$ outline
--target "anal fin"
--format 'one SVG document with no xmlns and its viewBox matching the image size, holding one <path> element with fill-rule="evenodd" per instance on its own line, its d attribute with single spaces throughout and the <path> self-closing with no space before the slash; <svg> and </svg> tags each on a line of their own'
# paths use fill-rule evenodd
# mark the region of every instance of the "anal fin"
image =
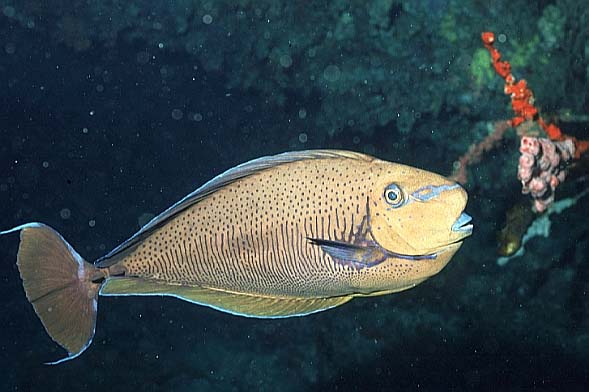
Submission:
<svg viewBox="0 0 589 392">
<path fill-rule="evenodd" d="M 301 316 L 329 309 L 343 304 L 351 300 L 352 296 L 329 297 L 321 298 L 287 297 L 274 297 L 232 292 L 196 286 L 182 285 L 137 278 L 117 278 L 108 279 L 101 289 L 100 294 L 108 296 L 135 295 L 156 295 L 171 296 L 233 314 L 242 316 L 264 318 L 279 318 Z"/>
</svg>

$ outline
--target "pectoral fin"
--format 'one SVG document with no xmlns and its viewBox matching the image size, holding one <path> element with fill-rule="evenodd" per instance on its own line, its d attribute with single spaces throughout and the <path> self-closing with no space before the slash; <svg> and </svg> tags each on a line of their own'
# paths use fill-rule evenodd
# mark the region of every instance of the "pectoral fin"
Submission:
<svg viewBox="0 0 589 392">
<path fill-rule="evenodd" d="M 337 262 L 341 264 L 350 266 L 358 269 L 368 267 L 372 267 L 382 262 L 387 259 L 388 253 L 379 246 L 377 245 L 359 245 L 336 241 L 309 238 L 311 244 L 319 246 Z"/>
</svg>

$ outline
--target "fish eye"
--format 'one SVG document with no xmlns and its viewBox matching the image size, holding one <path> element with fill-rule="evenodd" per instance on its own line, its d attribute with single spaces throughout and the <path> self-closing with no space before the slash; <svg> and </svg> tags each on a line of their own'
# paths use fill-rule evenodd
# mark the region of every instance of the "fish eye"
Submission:
<svg viewBox="0 0 589 392">
<path fill-rule="evenodd" d="M 399 187 L 395 184 L 391 184 L 385 188 L 384 195 L 386 202 L 394 208 L 400 207 L 404 202 L 404 197 L 403 193 Z"/>
</svg>

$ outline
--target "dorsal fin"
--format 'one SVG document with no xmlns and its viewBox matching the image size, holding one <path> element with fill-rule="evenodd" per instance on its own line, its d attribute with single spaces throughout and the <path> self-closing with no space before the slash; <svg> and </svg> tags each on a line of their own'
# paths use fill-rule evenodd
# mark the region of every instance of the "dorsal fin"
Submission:
<svg viewBox="0 0 589 392">
<path fill-rule="evenodd" d="M 113 257 L 132 249 L 145 238 L 171 218 L 220 189 L 238 180 L 277 166 L 303 160 L 333 159 L 342 158 L 370 162 L 376 158 L 360 153 L 342 150 L 306 150 L 281 153 L 277 155 L 258 158 L 244 163 L 228 170 L 212 179 L 188 195 L 154 218 L 133 235 L 106 255 L 95 261 L 102 267 L 110 266 L 116 262 Z"/>
</svg>

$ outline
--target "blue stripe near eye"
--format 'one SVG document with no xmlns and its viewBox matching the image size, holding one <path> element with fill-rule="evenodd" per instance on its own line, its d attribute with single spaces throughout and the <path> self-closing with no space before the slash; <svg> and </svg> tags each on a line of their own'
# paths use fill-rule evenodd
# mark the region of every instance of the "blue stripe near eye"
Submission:
<svg viewBox="0 0 589 392">
<path fill-rule="evenodd" d="M 452 190 L 460 187 L 459 183 L 450 185 L 446 184 L 438 186 L 429 185 L 425 186 L 418 189 L 412 193 L 410 199 L 419 201 L 424 202 L 428 201 L 440 195 L 442 192 Z"/>
</svg>

